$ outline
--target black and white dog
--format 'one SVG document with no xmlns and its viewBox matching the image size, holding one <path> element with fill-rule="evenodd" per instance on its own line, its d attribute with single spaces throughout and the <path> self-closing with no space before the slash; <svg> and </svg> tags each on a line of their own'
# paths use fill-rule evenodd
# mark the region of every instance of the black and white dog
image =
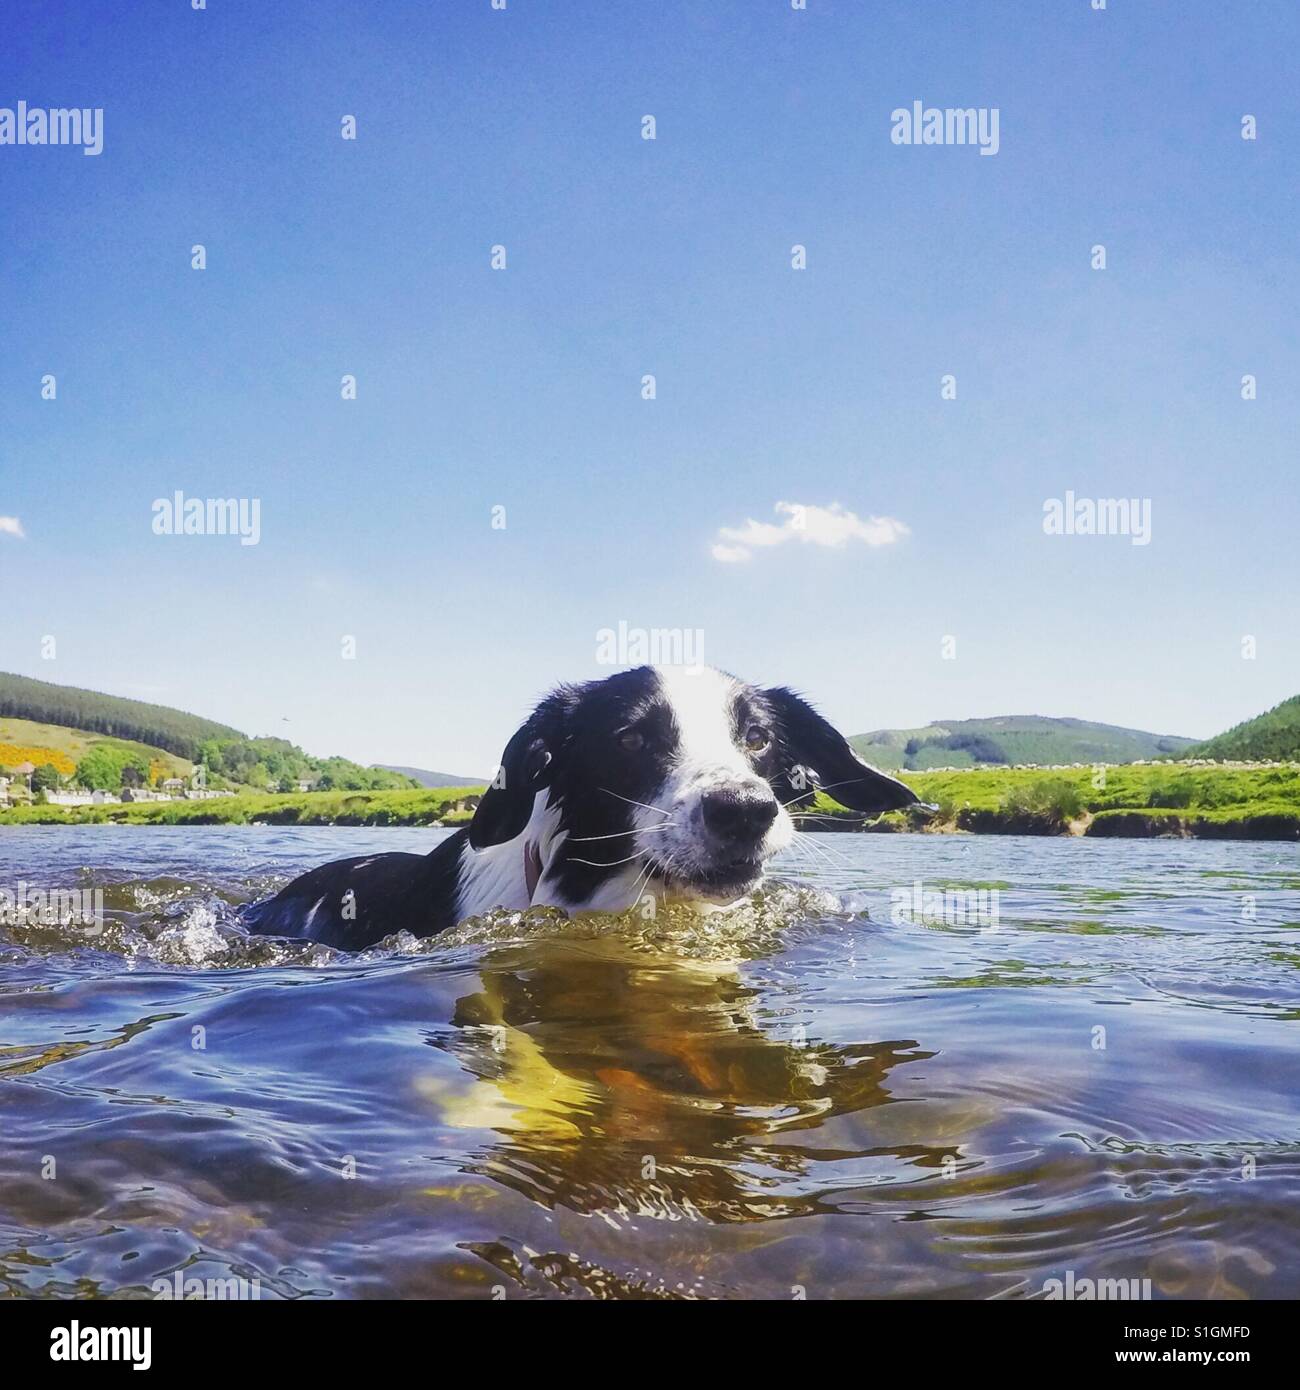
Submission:
<svg viewBox="0 0 1300 1390">
<path fill-rule="evenodd" d="M 796 831 L 787 807 L 808 802 L 819 786 L 848 808 L 873 814 L 915 803 L 911 789 L 861 761 L 838 731 L 788 688 L 759 689 L 711 668 L 639 668 L 598 681 L 560 687 L 544 699 L 505 747 L 501 766 L 469 824 L 424 856 L 395 852 L 340 860 L 310 871 L 246 913 L 245 922 L 254 932 L 307 938 L 348 950 L 363 949 L 401 928 L 423 938 L 489 909 L 552 905 L 568 911 L 628 909 L 646 895 L 711 903 L 734 902 L 758 885 L 767 859 L 790 844 Z"/>
</svg>

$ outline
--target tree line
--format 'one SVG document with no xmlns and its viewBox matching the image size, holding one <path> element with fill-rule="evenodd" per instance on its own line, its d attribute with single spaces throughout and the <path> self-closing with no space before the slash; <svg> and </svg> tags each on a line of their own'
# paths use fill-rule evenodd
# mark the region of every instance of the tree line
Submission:
<svg viewBox="0 0 1300 1390">
<path fill-rule="evenodd" d="M 0 673 L 0 716 L 70 727 L 154 746 L 194 762 L 204 739 L 241 739 L 245 736 L 234 728 L 171 708 L 79 688 L 53 684 L 9 673 Z"/>
</svg>

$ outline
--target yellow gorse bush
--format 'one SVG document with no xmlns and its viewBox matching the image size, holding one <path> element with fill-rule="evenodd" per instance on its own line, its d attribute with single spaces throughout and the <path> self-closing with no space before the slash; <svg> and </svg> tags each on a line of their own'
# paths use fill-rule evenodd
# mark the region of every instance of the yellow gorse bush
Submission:
<svg viewBox="0 0 1300 1390">
<path fill-rule="evenodd" d="M 23 746 L 7 743 L 0 743 L 0 768 L 11 769 L 28 762 L 37 768 L 49 764 L 62 776 L 69 776 L 75 771 L 76 763 L 66 754 L 56 750 L 34 746 Z"/>
</svg>

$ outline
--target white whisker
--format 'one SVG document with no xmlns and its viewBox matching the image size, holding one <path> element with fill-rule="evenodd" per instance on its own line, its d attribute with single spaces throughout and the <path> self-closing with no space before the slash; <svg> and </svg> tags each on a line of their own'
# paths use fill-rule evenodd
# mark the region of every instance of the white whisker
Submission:
<svg viewBox="0 0 1300 1390">
<path fill-rule="evenodd" d="M 657 862 L 654 858 L 648 858 L 645 867 L 634 882 L 631 893 L 631 901 L 633 906 L 638 901 L 642 890 L 656 870 Z"/>
<path fill-rule="evenodd" d="M 678 824 L 674 820 L 653 826 L 616 832 L 608 834 L 582 837 L 571 837 L 565 842 L 570 844 L 590 841 L 623 837 L 640 833 L 651 833 L 673 828 Z"/>
<path fill-rule="evenodd" d="M 643 857 L 644 851 L 639 851 L 624 859 L 610 862 L 592 861 L 571 856 L 566 857 L 566 862 L 588 865 L 593 867 L 612 868 L 633 862 Z"/>
<path fill-rule="evenodd" d="M 665 816 L 671 815 L 672 813 L 659 807 L 652 806 L 621 795 L 607 788 L 598 788 L 598 789 L 627 803 Z"/>
</svg>

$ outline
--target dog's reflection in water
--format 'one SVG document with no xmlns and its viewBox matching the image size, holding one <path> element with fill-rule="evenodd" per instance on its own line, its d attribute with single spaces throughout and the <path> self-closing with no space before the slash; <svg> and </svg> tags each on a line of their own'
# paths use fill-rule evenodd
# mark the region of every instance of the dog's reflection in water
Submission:
<svg viewBox="0 0 1300 1390">
<path fill-rule="evenodd" d="M 492 951 L 479 966 L 483 988 L 458 1000 L 453 1022 L 461 1032 L 441 1041 L 477 1081 L 466 1090 L 435 1093 L 443 1123 L 496 1131 L 473 1168 L 539 1202 L 621 1221 L 640 1217 L 743 1222 L 815 1209 L 815 1199 L 798 1193 L 799 1179 L 812 1160 L 796 1133 L 889 1101 L 888 1074 L 898 1064 L 932 1056 L 907 1040 L 841 1045 L 803 1038 L 798 1025 L 767 1017 L 760 1027 L 758 992 L 743 981 L 736 965 L 647 954 L 615 939 L 548 939 Z M 909 1160 L 939 1164 L 944 1154 L 909 1150 Z"/>
</svg>

